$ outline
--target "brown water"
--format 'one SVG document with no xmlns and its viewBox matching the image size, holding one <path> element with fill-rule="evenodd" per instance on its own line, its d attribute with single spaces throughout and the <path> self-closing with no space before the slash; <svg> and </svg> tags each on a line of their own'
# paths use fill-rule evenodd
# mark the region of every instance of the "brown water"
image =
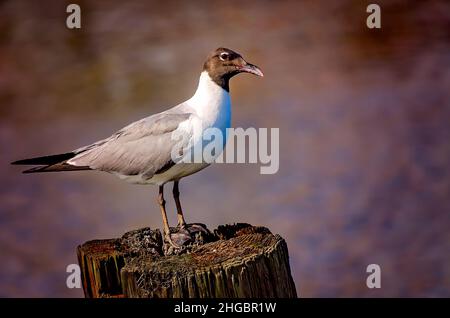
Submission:
<svg viewBox="0 0 450 318">
<path fill-rule="evenodd" d="M 243 75 L 232 81 L 233 127 L 280 127 L 280 171 L 274 175 L 261 175 L 257 165 L 216 165 L 181 181 L 182 199 L 188 221 L 205 222 L 212 228 L 222 223 L 245 222 L 266 226 L 286 239 L 289 247 L 293 275 L 300 295 L 305 297 L 450 296 L 450 88 L 450 4 L 443 1 L 416 2 L 410 5 L 405 1 L 378 1 L 382 8 L 382 30 L 368 30 L 365 26 L 366 2 L 344 1 L 331 5 L 326 1 L 265 1 L 257 2 L 217 1 L 194 5 L 187 2 L 112 1 L 107 4 L 82 1 L 82 30 L 65 29 L 65 4 L 59 1 L 5 1 L 0 4 L 0 202 L 0 296 L 56 296 L 81 297 L 83 292 L 65 288 L 66 266 L 76 262 L 75 246 L 90 239 L 116 237 L 129 230 L 145 226 L 160 227 L 160 216 L 155 202 L 156 188 L 129 185 L 107 174 L 88 172 L 59 174 L 23 175 L 8 162 L 26 157 L 67 151 L 107 136 L 128 123 L 186 100 L 194 91 L 203 60 L 209 51 L 219 46 L 231 47 L 264 70 L 264 79 Z M 382 289 L 367 290 L 365 268 L 373 262 L 382 267 Z M 169 211 L 176 209 L 169 199 Z"/>
</svg>

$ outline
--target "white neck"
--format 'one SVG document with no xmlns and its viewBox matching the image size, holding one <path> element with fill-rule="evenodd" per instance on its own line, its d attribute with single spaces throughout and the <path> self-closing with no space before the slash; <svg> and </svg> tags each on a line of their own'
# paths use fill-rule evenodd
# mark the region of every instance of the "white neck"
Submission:
<svg viewBox="0 0 450 318">
<path fill-rule="evenodd" d="M 195 93 L 192 98 L 187 101 L 190 106 L 194 108 L 197 113 L 200 117 L 206 117 L 205 119 L 211 118 L 224 113 L 231 113 L 231 107 L 229 93 L 217 84 L 212 80 L 207 72 L 203 71 L 200 76 L 199 81 L 198 87 Z"/>
</svg>

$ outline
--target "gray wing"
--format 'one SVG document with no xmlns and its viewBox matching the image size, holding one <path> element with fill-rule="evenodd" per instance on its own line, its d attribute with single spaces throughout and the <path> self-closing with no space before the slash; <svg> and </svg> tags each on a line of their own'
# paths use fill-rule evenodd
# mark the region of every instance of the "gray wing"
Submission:
<svg viewBox="0 0 450 318">
<path fill-rule="evenodd" d="M 179 141 L 173 139 L 172 134 L 179 126 L 183 122 L 189 119 L 194 114 L 190 113 L 178 113 L 164 112 L 143 119 L 133 123 L 122 129 L 110 137 L 83 148 L 75 150 L 76 156 L 67 162 L 70 164 L 80 166 L 88 166 L 93 169 L 127 175 L 145 174 L 149 178 L 155 174 L 168 168 L 173 164 L 171 156 L 171 152 L 173 148 Z"/>
</svg>

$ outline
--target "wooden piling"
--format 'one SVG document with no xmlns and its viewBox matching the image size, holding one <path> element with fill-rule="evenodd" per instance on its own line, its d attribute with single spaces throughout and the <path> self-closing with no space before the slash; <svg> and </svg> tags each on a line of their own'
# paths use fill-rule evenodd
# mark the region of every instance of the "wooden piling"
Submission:
<svg viewBox="0 0 450 318">
<path fill-rule="evenodd" d="M 192 298 L 214 298 L 233 297 L 266 298 L 276 297 L 287 298 L 297 297 L 295 286 L 290 271 L 287 244 L 281 236 L 272 234 L 267 228 L 238 223 L 239 224 L 219 226 L 212 234 L 198 233 L 194 242 L 181 251 L 165 256 L 160 230 L 145 228 L 129 232 L 117 239 L 97 240 L 86 242 L 77 248 L 79 264 L 81 268 L 83 285 L 85 296 L 90 298 L 109 297 Z"/>
</svg>

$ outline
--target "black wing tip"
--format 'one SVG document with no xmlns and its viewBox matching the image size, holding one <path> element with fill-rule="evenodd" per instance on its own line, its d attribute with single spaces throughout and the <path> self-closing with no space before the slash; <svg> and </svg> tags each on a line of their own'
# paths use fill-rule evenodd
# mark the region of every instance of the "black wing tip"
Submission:
<svg viewBox="0 0 450 318">
<path fill-rule="evenodd" d="M 76 153 L 72 152 L 68 152 L 70 153 L 65 153 L 61 154 L 46 156 L 32 158 L 19 160 L 12 162 L 11 161 L 11 165 L 51 165 L 65 161 L 70 159 L 74 157 Z"/>
<path fill-rule="evenodd" d="M 19 160 L 9 163 L 12 165 L 24 165 L 28 164 L 26 163 L 28 159 L 23 159 L 25 160 Z"/>
<path fill-rule="evenodd" d="M 44 172 L 58 172 L 71 171 L 92 170 L 89 166 L 76 166 L 63 163 L 59 164 L 51 165 L 34 167 L 30 169 L 22 171 L 23 174 L 37 173 Z"/>
<path fill-rule="evenodd" d="M 36 167 L 26 170 L 22 171 L 23 174 L 27 174 L 36 172 L 40 172 L 41 168 L 42 169 L 46 167 Z"/>
</svg>

